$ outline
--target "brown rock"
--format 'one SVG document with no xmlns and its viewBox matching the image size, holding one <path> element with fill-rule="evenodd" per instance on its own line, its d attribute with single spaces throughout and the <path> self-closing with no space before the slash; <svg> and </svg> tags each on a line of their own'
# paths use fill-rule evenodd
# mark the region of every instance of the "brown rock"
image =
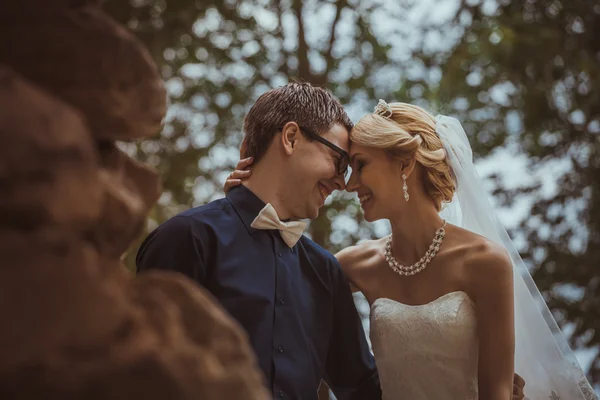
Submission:
<svg viewBox="0 0 600 400">
<path fill-rule="evenodd" d="M 3 227 L 28 228 L 45 224 L 66 224 L 82 229 L 95 223 L 98 219 L 103 196 L 98 171 L 98 156 L 89 132 L 80 114 L 68 105 L 26 82 L 10 69 L 0 66 L 0 222 Z"/>
<path fill-rule="evenodd" d="M 103 254 L 119 257 L 142 232 L 146 221 L 146 216 L 160 195 L 161 187 L 156 171 L 130 158 L 113 144 L 109 142 L 99 146 L 102 167 L 100 171 L 100 178 L 104 187 L 104 201 L 99 222 L 92 235 L 92 239 Z"/>
<path fill-rule="evenodd" d="M 166 109 L 166 93 L 157 70 L 147 51 L 133 35 L 106 15 L 97 7 L 92 5 L 36 16 L 4 13 L 0 20 L 2 31 L 0 38 L 0 62 L 8 65 L 33 82 L 82 111 L 95 138 L 103 140 L 127 140 L 151 136 L 157 133 Z M 42 0 L 35 3 L 46 3 Z"/>
<path fill-rule="evenodd" d="M 189 400 L 265 399 L 269 396 L 244 332 L 204 290 L 176 273 L 156 272 L 135 278 L 124 269 L 119 257 L 141 230 L 147 214 L 161 192 L 156 172 L 128 157 L 115 146 L 113 139 L 130 139 L 149 135 L 155 132 L 165 111 L 165 95 L 156 71 L 146 52 L 129 34 L 84 0 L 53 2 L 58 7 L 52 10 L 45 1 L 23 0 L 31 7 L 0 16 L 0 60 L 19 71 L 18 75 L 6 66 L 0 69 L 0 265 L 0 399 L 102 399 Z"/>
<path fill-rule="evenodd" d="M 89 5 L 100 5 L 104 0 L 48 0 L 44 1 L 38 0 L 22 0 L 18 1 L 5 2 L 8 4 L 3 5 L 3 16 L 13 16 L 17 15 L 22 16 L 41 18 L 62 13 L 66 10 L 80 8 Z"/>
<path fill-rule="evenodd" d="M 3 261 L 0 270 L 0 314 L 4 322 L 0 334 L 0 375 L 18 367 L 48 362 L 70 348 L 90 349 L 108 341 L 109 337 L 120 325 L 128 311 L 125 305 L 124 284 L 125 272 L 112 266 L 104 265 L 105 261 L 91 245 L 72 233 L 53 228 L 42 228 L 32 232 L 0 231 L 0 257 Z"/>
<path fill-rule="evenodd" d="M 269 397 L 247 340 L 240 327 L 201 289 L 181 275 L 157 272 L 134 279 L 122 266 L 119 256 L 137 234 L 160 191 L 156 172 L 129 158 L 112 143 L 95 143 L 77 110 L 32 85 L 7 68 L 0 68 L 0 75 L 0 249 L 0 320 L 4 322 L 0 334 L 0 399 L 208 399 L 265 399 Z"/>
<path fill-rule="evenodd" d="M 211 298 L 191 282 L 175 273 L 155 272 L 136 279 L 124 272 L 119 262 L 104 259 L 91 246 L 71 235 L 45 230 L 29 235 L 0 232 L 0 254 L 9 268 L 0 269 L 0 282 L 10 282 L 11 286 L 0 284 L 0 315 L 10 322 L 0 332 L 0 399 L 127 399 L 132 398 L 155 399 L 267 399 L 268 395 L 245 336 L 240 329 Z"/>
</svg>

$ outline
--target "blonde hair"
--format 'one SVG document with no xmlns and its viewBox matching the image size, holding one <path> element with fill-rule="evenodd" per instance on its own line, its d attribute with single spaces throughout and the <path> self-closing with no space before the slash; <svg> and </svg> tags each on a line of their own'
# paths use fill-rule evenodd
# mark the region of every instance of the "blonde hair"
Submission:
<svg viewBox="0 0 600 400">
<path fill-rule="evenodd" d="M 360 120 L 351 131 L 350 136 L 351 141 L 362 146 L 380 149 L 385 151 L 392 156 L 403 161 L 415 159 L 417 163 L 423 167 L 425 174 L 424 186 L 427 193 L 433 200 L 438 211 L 442 208 L 442 203 L 451 201 L 455 190 L 455 182 L 448 164 L 442 142 L 435 129 L 436 123 L 432 115 L 420 107 L 404 103 L 397 102 L 389 104 L 392 112 L 391 116 L 385 117 L 377 113 L 367 115 Z"/>
</svg>

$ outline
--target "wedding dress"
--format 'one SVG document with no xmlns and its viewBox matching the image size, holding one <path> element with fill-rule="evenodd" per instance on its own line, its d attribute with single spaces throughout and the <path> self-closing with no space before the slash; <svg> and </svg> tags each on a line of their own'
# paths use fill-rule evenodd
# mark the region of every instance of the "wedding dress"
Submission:
<svg viewBox="0 0 600 400">
<path fill-rule="evenodd" d="M 474 304 L 465 292 L 458 291 L 449 293 L 427 304 L 415 306 L 406 305 L 387 298 L 380 298 L 374 301 L 371 308 L 371 324 L 370 337 L 380 378 L 384 400 L 401 400 L 450 399 L 477 400 L 477 375 L 478 345 Z"/>
</svg>

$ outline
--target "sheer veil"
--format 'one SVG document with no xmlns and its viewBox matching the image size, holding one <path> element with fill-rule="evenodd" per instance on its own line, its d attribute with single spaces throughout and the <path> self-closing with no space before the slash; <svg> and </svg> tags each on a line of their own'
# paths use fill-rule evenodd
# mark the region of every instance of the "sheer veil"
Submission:
<svg viewBox="0 0 600 400">
<path fill-rule="evenodd" d="M 466 134 L 458 120 L 445 116 L 436 116 L 436 131 L 443 143 L 451 169 L 456 179 L 457 190 L 452 201 L 446 205 L 441 214 L 448 222 L 477 233 L 507 248 L 513 264 L 514 274 L 516 347 L 515 352 L 515 371 L 526 380 L 525 393 L 528 399 L 587 400 L 597 399 L 574 355 L 553 318 L 533 280 L 506 231 L 499 222 L 490 204 L 480 178 L 473 165 L 472 150 Z"/>
</svg>

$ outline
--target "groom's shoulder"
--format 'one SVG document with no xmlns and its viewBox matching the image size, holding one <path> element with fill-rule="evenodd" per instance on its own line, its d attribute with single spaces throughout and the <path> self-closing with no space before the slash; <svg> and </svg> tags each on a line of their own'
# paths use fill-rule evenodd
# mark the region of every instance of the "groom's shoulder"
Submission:
<svg viewBox="0 0 600 400">
<path fill-rule="evenodd" d="M 217 228 L 222 225 L 230 223 L 235 216 L 235 213 L 230 202 L 225 198 L 220 198 L 209 203 L 186 210 L 176 215 L 167 221 L 164 225 L 170 225 L 183 224 L 192 225 L 198 228 L 204 226 Z"/>
<path fill-rule="evenodd" d="M 232 208 L 231 203 L 225 198 L 220 198 L 209 203 L 189 209 L 177 214 L 177 217 L 198 218 L 205 217 L 209 217 L 215 214 L 227 211 Z"/>
</svg>

